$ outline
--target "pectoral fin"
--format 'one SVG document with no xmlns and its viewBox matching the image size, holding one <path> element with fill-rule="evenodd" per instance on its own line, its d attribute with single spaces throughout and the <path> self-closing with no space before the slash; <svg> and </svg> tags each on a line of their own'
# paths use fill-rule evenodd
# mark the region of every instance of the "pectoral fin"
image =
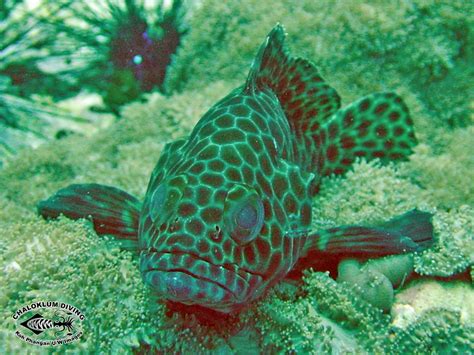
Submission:
<svg viewBox="0 0 474 355">
<path fill-rule="evenodd" d="M 138 233 L 138 223 L 141 204 L 136 198 L 125 192 L 114 187 L 96 184 L 74 184 L 60 190 L 47 199 L 38 203 L 38 213 L 45 218 L 56 218 L 62 214 L 67 217 L 73 219 L 78 219 L 83 218 L 91 220 L 94 226 L 95 231 L 100 235 L 112 235 L 120 241 L 123 248 L 132 250 L 136 248 Z"/>
<path fill-rule="evenodd" d="M 309 236 L 305 245 L 303 254 L 295 268 L 300 269 L 320 264 L 326 258 L 336 262 L 342 259 L 353 258 L 365 259 L 424 250 L 433 244 L 433 227 L 431 221 L 432 214 L 415 209 L 377 226 L 361 226 L 349 225 L 316 232 Z"/>
</svg>

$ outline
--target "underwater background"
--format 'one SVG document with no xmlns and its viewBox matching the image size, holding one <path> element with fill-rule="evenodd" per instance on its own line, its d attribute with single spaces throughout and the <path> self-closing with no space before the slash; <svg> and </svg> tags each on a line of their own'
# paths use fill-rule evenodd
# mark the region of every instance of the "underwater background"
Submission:
<svg viewBox="0 0 474 355">
<path fill-rule="evenodd" d="M 152 352 L 211 353 L 474 353 L 474 294 L 472 286 L 474 251 L 474 50 L 473 46 L 474 6 L 471 2 L 441 0 L 303 1 L 214 0 L 165 2 L 121 0 L 85 1 L 5 1 L 0 4 L 0 345 L 1 353 L 71 352 L 138 353 Z M 299 281 L 281 282 L 261 300 L 238 314 L 211 319 L 172 309 L 158 300 L 144 287 L 134 254 L 122 250 L 111 238 L 98 237 L 89 222 L 65 219 L 49 223 L 36 215 L 36 203 L 70 183 L 96 182 L 116 186 L 142 198 L 151 172 L 165 143 L 187 135 L 207 109 L 234 88 L 242 84 L 259 45 L 277 21 L 288 31 L 287 44 L 293 54 L 312 60 L 328 83 L 340 93 L 343 106 L 362 96 L 379 91 L 396 91 L 409 106 L 419 144 L 407 162 L 387 165 L 360 160 L 346 176 L 325 178 L 313 204 L 313 228 L 326 228 L 344 224 L 377 223 L 415 208 L 434 213 L 435 246 L 415 255 L 386 258 L 357 266 L 345 279 L 336 281 L 323 271 L 308 270 Z M 12 314 L 20 307 L 39 300 L 56 300 L 74 305 L 85 313 L 82 339 L 63 347 L 42 349 L 17 339 Z M 412 278 L 396 282 L 401 270 Z M 389 284 L 380 281 L 374 274 L 388 278 Z"/>
</svg>

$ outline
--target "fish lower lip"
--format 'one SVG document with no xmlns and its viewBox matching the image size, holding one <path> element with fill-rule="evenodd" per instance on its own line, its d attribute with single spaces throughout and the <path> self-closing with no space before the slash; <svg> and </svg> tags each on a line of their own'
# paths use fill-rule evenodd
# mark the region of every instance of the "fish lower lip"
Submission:
<svg viewBox="0 0 474 355">
<path fill-rule="evenodd" d="M 154 249 L 143 250 L 140 259 L 140 267 L 144 281 L 156 292 L 164 298 L 173 301 L 189 304 L 207 305 L 212 308 L 217 309 L 225 304 L 240 304 L 245 302 L 262 280 L 262 276 L 246 272 L 238 269 L 237 265 L 232 266 L 216 265 L 205 260 L 196 255 L 178 250 L 160 251 Z"/>
<path fill-rule="evenodd" d="M 144 276 L 146 281 L 154 291 L 163 296 L 167 299 L 188 304 L 194 304 L 203 302 L 212 304 L 214 303 L 218 304 L 224 301 L 232 301 L 236 299 L 232 292 L 221 285 L 211 280 L 205 280 L 183 271 L 175 270 L 167 270 L 149 269 Z"/>
</svg>

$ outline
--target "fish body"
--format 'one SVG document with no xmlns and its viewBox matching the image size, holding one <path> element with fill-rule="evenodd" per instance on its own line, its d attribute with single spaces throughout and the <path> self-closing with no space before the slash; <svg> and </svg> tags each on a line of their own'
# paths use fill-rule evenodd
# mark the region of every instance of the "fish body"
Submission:
<svg viewBox="0 0 474 355">
<path fill-rule="evenodd" d="M 415 210 L 378 226 L 344 226 L 322 231 L 311 231 L 312 201 L 322 177 L 333 174 L 345 174 L 357 157 L 377 158 L 384 162 L 406 159 L 416 142 L 407 107 L 397 95 L 392 93 L 378 93 L 367 96 L 342 109 L 337 91 L 324 82 L 314 65 L 304 59 L 292 57 L 284 46 L 285 35 L 282 26 L 276 25 L 260 48 L 244 85 L 236 89 L 212 107 L 198 122 L 189 137 L 167 144 L 152 174 L 143 203 L 127 193 L 115 188 L 96 184 L 71 185 L 39 204 L 39 213 L 46 217 L 56 217 L 61 213 L 72 218 L 90 217 L 98 234 L 112 234 L 140 254 L 140 269 L 145 283 L 163 298 L 185 304 L 198 305 L 226 313 L 238 310 L 257 298 L 291 271 L 322 258 L 373 257 L 419 250 L 431 245 L 432 227 L 429 214 Z"/>
</svg>

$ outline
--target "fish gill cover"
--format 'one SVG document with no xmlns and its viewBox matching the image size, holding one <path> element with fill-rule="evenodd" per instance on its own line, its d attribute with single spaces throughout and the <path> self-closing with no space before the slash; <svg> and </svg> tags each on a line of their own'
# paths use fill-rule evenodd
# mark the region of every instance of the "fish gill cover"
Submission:
<svg viewBox="0 0 474 355">
<path fill-rule="evenodd" d="M 474 222 L 474 156 L 471 74 L 468 63 L 472 62 L 472 5 L 461 1 L 411 1 L 343 2 L 283 1 L 278 3 L 246 0 L 237 2 L 203 1 L 190 17 L 189 32 L 173 63 L 166 86 L 174 94 L 168 98 L 157 92 L 143 96 L 144 102 L 131 103 L 121 110 L 121 120 L 90 138 L 71 136 L 33 150 L 25 150 L 0 171 L 0 258 L 2 267 L 0 301 L 0 316 L 7 320 L 19 306 L 38 300 L 57 299 L 72 304 L 87 313 L 83 338 L 67 348 L 74 351 L 131 352 L 135 351 L 216 352 L 292 352 L 328 353 L 340 351 L 401 353 L 414 352 L 473 352 L 472 274 Z M 360 160 L 344 178 L 325 178 L 313 203 L 313 226 L 329 228 L 344 223 L 377 223 L 416 207 L 432 211 L 436 240 L 434 247 L 411 258 L 400 257 L 343 265 L 346 282 L 336 281 L 323 272 L 307 271 L 299 283 L 280 283 L 262 300 L 238 315 L 210 318 L 206 315 L 162 305 L 144 286 L 134 256 L 121 250 L 113 241 L 96 235 L 88 222 L 61 218 L 57 223 L 46 222 L 35 215 L 35 204 L 66 184 L 93 181 L 120 187 L 143 198 L 149 175 L 165 143 L 187 134 L 204 112 L 226 93 L 245 79 L 246 71 L 261 40 L 277 21 L 285 24 L 292 53 L 315 61 L 327 82 L 336 88 L 346 102 L 375 91 L 394 90 L 403 97 L 411 111 L 419 143 L 408 163 L 384 166 Z M 15 337 L 12 323 L 1 322 L 0 342 L 7 352 L 19 352 L 32 349 Z M 366 300 L 379 299 L 395 286 L 395 301 L 387 314 Z M 396 270 L 414 270 L 418 276 L 412 281 L 401 280 Z"/>
</svg>

